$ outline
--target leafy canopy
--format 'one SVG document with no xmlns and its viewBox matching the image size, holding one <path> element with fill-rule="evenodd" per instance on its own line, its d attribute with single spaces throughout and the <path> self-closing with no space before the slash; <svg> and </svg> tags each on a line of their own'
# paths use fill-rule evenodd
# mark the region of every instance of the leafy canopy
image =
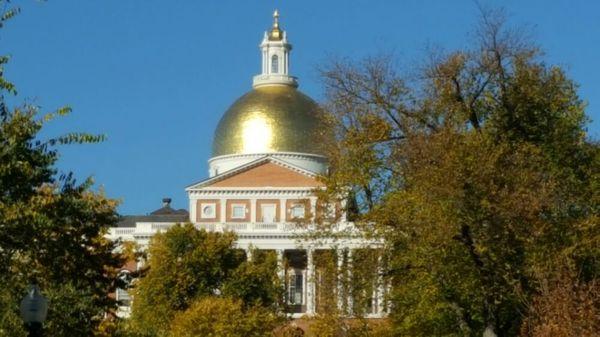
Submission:
<svg viewBox="0 0 600 337">
<path fill-rule="evenodd" d="M 91 189 L 93 183 L 90 178 L 81 183 L 77 183 L 70 172 L 59 174 L 56 165 L 59 155 L 58 149 L 60 145 L 102 142 L 103 137 L 81 133 L 72 133 L 48 139 L 40 139 L 39 134 L 45 124 L 69 113 L 70 109 L 66 107 L 40 116 L 38 107 L 27 104 L 15 107 L 8 106 L 5 96 L 16 94 L 15 86 L 3 77 L 3 71 L 8 62 L 8 57 L 0 57 L 0 308 L 0 335 L 13 336 L 23 335 L 18 310 L 18 304 L 25 294 L 25 286 L 36 281 L 50 301 L 46 330 L 50 336 L 84 336 L 91 335 L 107 311 L 111 310 L 116 304 L 106 295 L 115 288 L 115 272 L 122 262 L 119 256 L 113 254 L 114 244 L 103 237 L 109 227 L 115 226 L 117 221 L 116 202 Z M 6 6 L 8 1 L 0 1 L 5 11 L 0 14 L 0 28 L 19 11 Z"/>
<path fill-rule="evenodd" d="M 191 224 L 173 226 L 165 232 L 156 234 L 151 240 L 148 250 L 147 272 L 134 284 L 134 297 L 131 322 L 134 331 L 152 336 L 167 336 L 177 317 L 187 317 L 179 320 L 194 320 L 201 310 L 195 303 L 203 303 L 213 305 L 209 310 L 220 310 L 226 302 L 234 306 L 230 310 L 236 311 L 235 307 L 241 305 L 247 314 L 253 316 L 257 309 L 262 313 L 267 311 L 276 316 L 281 292 L 277 277 L 274 256 L 255 253 L 256 258 L 252 262 L 248 262 L 243 251 L 234 248 L 235 236 L 232 232 L 221 233 L 198 230 Z M 228 315 L 225 311 L 221 315 Z"/>
<path fill-rule="evenodd" d="M 332 172 L 325 179 L 331 199 L 350 193 L 359 213 L 355 218 L 357 223 L 372 234 L 385 239 L 385 251 L 389 265 L 388 280 L 393 283 L 392 303 L 395 334 L 402 336 L 479 336 L 483 335 L 514 336 L 522 332 L 523 317 L 531 308 L 532 298 L 543 295 L 541 284 L 566 268 L 579 277 L 561 280 L 597 286 L 600 269 L 599 187 L 600 150 L 598 144 L 586 138 L 585 105 L 577 94 L 577 86 L 560 67 L 546 64 L 539 48 L 525 38 L 519 30 L 507 28 L 501 11 L 484 11 L 470 47 L 450 52 L 432 51 L 424 64 L 412 68 L 420 71 L 405 76 L 398 73 L 391 56 L 364 59 L 360 62 L 334 61 L 322 71 L 327 94 L 325 123 L 335 132 L 335 138 L 323 140 L 328 145 Z"/>
</svg>

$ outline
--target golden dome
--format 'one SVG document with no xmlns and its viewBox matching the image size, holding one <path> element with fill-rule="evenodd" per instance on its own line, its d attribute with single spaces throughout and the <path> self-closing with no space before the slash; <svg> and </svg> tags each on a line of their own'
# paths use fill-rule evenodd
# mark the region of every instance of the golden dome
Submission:
<svg viewBox="0 0 600 337">
<path fill-rule="evenodd" d="M 255 88 L 238 99 L 227 111 L 221 119 L 215 132 L 212 150 L 214 157 L 223 155 L 256 153 L 293 152 L 313 154 L 321 154 L 318 148 L 317 134 L 319 121 L 317 104 L 310 98 L 293 87 L 284 85 L 270 85 Z"/>
</svg>

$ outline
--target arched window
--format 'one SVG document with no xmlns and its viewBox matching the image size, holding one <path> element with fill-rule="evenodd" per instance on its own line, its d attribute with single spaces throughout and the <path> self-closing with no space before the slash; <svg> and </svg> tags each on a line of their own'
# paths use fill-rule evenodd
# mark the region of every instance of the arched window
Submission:
<svg viewBox="0 0 600 337">
<path fill-rule="evenodd" d="M 271 73 L 278 73 L 279 68 L 278 63 L 278 57 L 277 55 L 273 55 L 272 57 L 271 68 Z"/>
</svg>

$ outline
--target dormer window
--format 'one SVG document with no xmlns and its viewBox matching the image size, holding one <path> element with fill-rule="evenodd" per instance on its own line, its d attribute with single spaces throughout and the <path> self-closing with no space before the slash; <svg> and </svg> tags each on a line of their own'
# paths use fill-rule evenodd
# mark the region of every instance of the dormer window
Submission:
<svg viewBox="0 0 600 337">
<path fill-rule="evenodd" d="M 278 56 L 277 55 L 273 55 L 271 61 L 271 73 L 273 73 L 275 74 L 279 72 Z"/>
</svg>

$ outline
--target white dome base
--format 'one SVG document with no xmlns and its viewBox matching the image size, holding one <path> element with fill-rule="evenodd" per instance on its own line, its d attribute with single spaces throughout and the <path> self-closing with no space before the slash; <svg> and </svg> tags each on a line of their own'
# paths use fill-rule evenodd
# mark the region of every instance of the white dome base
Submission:
<svg viewBox="0 0 600 337">
<path fill-rule="evenodd" d="M 214 157 L 208 160 L 209 168 L 209 177 L 213 177 L 221 174 L 266 156 L 271 156 L 317 174 L 323 175 L 327 173 L 328 166 L 326 157 L 319 155 L 301 153 L 287 152 L 274 152 L 272 153 L 240 154 L 226 155 Z"/>
</svg>

